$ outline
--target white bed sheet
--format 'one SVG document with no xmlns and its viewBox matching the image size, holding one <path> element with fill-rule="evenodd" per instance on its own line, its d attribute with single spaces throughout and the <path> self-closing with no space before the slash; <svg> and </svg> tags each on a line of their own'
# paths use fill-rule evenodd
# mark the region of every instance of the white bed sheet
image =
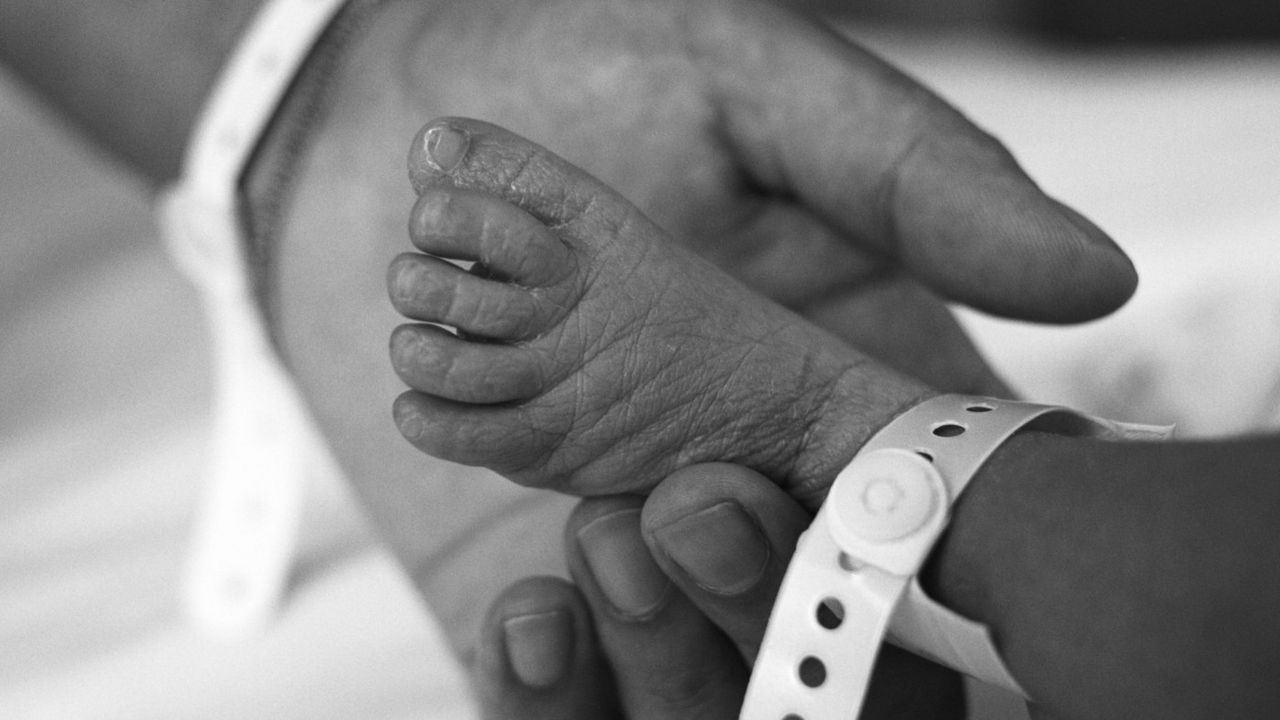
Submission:
<svg viewBox="0 0 1280 720">
<path fill-rule="evenodd" d="M 321 488 L 310 501 L 297 584 L 278 623 L 259 637 L 233 644 L 211 642 L 186 626 L 179 613 L 175 594 L 208 433 L 208 365 L 195 297 L 164 258 L 152 228 L 145 193 L 65 134 L 0 76 L 0 718 L 471 718 L 461 679 L 438 632 L 391 557 L 373 541 L 342 487 Z M 1144 281 L 1136 301 L 1112 319 L 1080 328 L 1044 329 L 963 315 L 991 358 L 1028 395 L 1127 419 L 1179 423 L 1185 433 L 1209 435 L 1277 427 L 1280 342 L 1280 51 L 1231 50 L 1182 55 L 1074 56 L 994 38 L 880 37 L 866 41 L 928 80 L 1006 142 L 1044 186 L 1100 222 L 1135 256 Z"/>
</svg>

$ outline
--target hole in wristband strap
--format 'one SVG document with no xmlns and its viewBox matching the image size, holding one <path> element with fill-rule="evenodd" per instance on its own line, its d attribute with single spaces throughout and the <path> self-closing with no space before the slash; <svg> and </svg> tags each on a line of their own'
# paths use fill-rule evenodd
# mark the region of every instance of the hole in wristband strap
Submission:
<svg viewBox="0 0 1280 720">
<path fill-rule="evenodd" d="M 845 610 L 843 604 L 837 599 L 833 597 L 827 597 L 819 603 L 815 613 L 816 618 L 820 626 L 826 629 L 831 630 L 838 629 L 843 622 L 845 617 Z"/>
<path fill-rule="evenodd" d="M 865 563 L 862 563 L 846 553 L 841 552 L 838 556 L 837 561 L 839 567 L 848 572 L 855 573 L 860 571 L 865 567 Z"/>
<path fill-rule="evenodd" d="M 964 426 L 953 422 L 946 422 L 935 426 L 932 430 L 933 435 L 946 438 L 956 437 L 965 433 L 966 429 Z"/>
<path fill-rule="evenodd" d="M 966 411 L 972 413 L 984 413 L 993 411 L 994 407 L 987 404 L 976 404 L 966 407 Z"/>
<path fill-rule="evenodd" d="M 824 684 L 827 676 L 827 672 L 825 664 L 818 658 L 813 656 L 807 656 L 801 662 L 798 668 L 799 677 L 804 684 L 810 688 L 818 688 Z"/>
</svg>

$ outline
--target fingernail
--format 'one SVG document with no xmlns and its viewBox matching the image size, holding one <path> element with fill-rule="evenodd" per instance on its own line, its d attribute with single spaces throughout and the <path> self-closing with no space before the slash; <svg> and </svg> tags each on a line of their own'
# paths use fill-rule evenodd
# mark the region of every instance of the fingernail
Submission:
<svg viewBox="0 0 1280 720">
<path fill-rule="evenodd" d="M 516 616 L 503 620 L 503 631 L 506 654 L 512 671 L 524 685 L 534 688 L 547 688 L 557 683 L 567 672 L 573 652 L 574 630 L 571 618 L 567 612 L 555 610 L 547 612 Z"/>
<path fill-rule="evenodd" d="M 753 587 L 764 575 L 770 554 L 769 546 L 760 529 L 735 502 L 723 502 L 683 517 L 652 531 L 664 552 L 702 588 L 720 595 L 737 595 Z"/>
<path fill-rule="evenodd" d="M 469 148 L 469 136 L 461 130 L 445 125 L 436 125 L 426 131 L 423 138 L 427 161 L 438 171 L 445 174 L 452 172 L 463 160 Z"/>
<path fill-rule="evenodd" d="M 592 575 L 616 614 L 625 619 L 641 620 L 651 616 L 662 607 L 668 597 L 670 582 L 653 560 L 640 532 L 639 509 L 628 509 L 615 512 L 593 520 L 577 531 L 577 539 Z"/>
</svg>

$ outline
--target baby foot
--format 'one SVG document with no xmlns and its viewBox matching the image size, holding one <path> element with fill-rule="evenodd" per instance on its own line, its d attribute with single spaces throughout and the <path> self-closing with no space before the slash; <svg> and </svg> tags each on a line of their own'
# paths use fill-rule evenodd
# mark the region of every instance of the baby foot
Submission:
<svg viewBox="0 0 1280 720">
<path fill-rule="evenodd" d="M 410 221 L 412 243 L 424 253 L 403 253 L 389 267 L 388 288 L 396 310 L 421 324 L 402 325 L 391 336 L 391 357 L 395 370 L 413 390 L 396 399 L 395 416 L 400 432 L 422 451 L 449 460 L 488 467 L 517 482 L 585 495 L 645 491 L 679 466 L 720 460 L 750 466 L 803 496 L 806 488 L 825 487 L 872 432 L 928 392 L 920 384 L 879 365 L 785 309 L 758 295 L 676 243 L 619 194 L 547 150 L 494 126 L 466 119 L 434 121 L 417 136 L 410 157 L 411 178 L 419 196 Z M 442 258 L 473 262 L 469 272 Z"/>
</svg>

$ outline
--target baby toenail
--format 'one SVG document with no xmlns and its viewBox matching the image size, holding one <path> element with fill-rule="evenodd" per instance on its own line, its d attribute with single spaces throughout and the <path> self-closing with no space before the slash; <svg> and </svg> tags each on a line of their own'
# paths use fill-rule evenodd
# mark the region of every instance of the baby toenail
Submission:
<svg viewBox="0 0 1280 720">
<path fill-rule="evenodd" d="M 402 433 L 406 438 L 415 439 L 421 437 L 425 429 L 421 418 L 415 416 L 401 420 L 400 428 Z"/>
<path fill-rule="evenodd" d="M 396 425 L 403 437 L 411 441 L 419 439 L 427 430 L 422 416 L 415 410 L 405 407 L 408 403 L 397 403 L 396 410 Z"/>
<path fill-rule="evenodd" d="M 430 128 L 424 133 L 423 141 L 426 152 L 426 160 L 439 172 L 447 174 L 457 168 L 464 158 L 469 148 L 469 135 L 462 130 L 441 124 Z"/>
</svg>

